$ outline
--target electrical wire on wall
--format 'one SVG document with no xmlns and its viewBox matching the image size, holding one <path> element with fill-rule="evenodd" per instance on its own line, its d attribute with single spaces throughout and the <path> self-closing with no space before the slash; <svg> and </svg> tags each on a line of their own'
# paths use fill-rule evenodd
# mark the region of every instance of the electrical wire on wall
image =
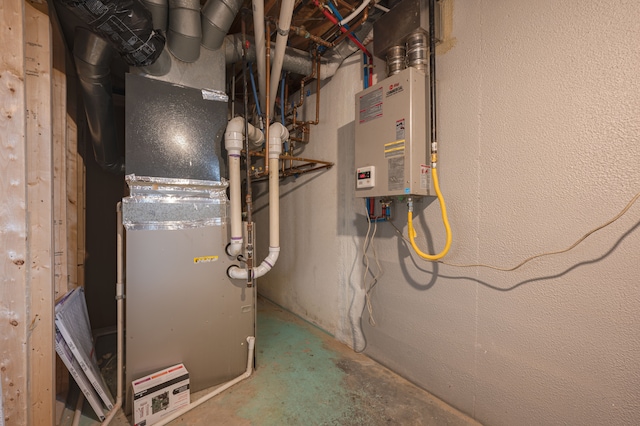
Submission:
<svg viewBox="0 0 640 426">
<path fill-rule="evenodd" d="M 361 287 L 365 293 L 366 307 L 369 314 L 369 322 L 372 326 L 376 326 L 376 322 L 373 313 L 373 309 L 371 301 L 371 293 L 381 277 L 383 276 L 384 272 L 379 260 L 374 242 L 375 237 L 377 230 L 377 221 L 371 219 L 369 207 L 367 203 L 366 207 L 368 228 L 362 246 L 364 269 Z M 371 267 L 371 264 L 368 253 L 369 249 L 371 250 L 377 270 L 375 273 Z M 373 276 L 368 280 L 369 275 Z"/>
<path fill-rule="evenodd" d="M 549 251 L 533 255 L 525 259 L 512 267 L 503 267 L 480 263 L 470 264 L 459 264 L 442 261 L 436 262 L 444 265 L 463 268 L 481 267 L 504 272 L 511 272 L 520 268 L 533 260 L 548 256 L 556 255 L 565 253 L 575 248 L 593 234 L 609 226 L 618 220 L 627 213 L 630 208 L 635 204 L 640 197 L 640 192 L 638 192 L 626 205 L 621 211 L 608 221 L 594 228 L 587 232 L 579 238 L 572 244 L 565 248 L 553 251 Z M 406 242 L 411 243 L 409 239 L 405 238 L 401 230 L 392 222 L 390 222 L 394 228 Z"/>
</svg>

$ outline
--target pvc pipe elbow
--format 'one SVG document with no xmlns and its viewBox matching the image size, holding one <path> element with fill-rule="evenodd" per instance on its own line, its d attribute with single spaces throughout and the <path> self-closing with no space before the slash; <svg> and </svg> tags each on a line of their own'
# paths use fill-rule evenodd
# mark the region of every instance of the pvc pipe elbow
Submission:
<svg viewBox="0 0 640 426">
<path fill-rule="evenodd" d="M 228 255 L 234 257 L 238 255 L 242 252 L 243 238 L 236 238 L 232 236 L 231 238 L 232 240 L 229 244 L 226 251 Z"/>
<path fill-rule="evenodd" d="M 254 278 L 258 278 L 263 276 L 272 269 L 275 265 L 279 256 L 280 248 L 278 247 L 270 247 L 268 256 L 264 259 L 260 265 L 254 270 Z"/>
<path fill-rule="evenodd" d="M 245 122 L 243 117 L 235 117 L 228 122 L 225 134 L 225 148 L 229 151 L 241 151 L 243 147 L 244 134 L 245 130 Z M 264 134 L 254 126 L 248 123 L 248 133 L 249 139 L 254 145 L 259 146 L 264 142 Z"/>
<path fill-rule="evenodd" d="M 253 278 L 259 278 L 263 276 L 273 268 L 276 263 L 279 256 L 280 248 L 278 247 L 270 247 L 268 256 L 264 259 L 260 265 L 253 270 Z M 235 279 L 240 279 L 247 280 L 247 269 L 240 268 L 239 266 L 233 265 L 227 270 L 227 274 L 230 278 Z"/>
<path fill-rule="evenodd" d="M 245 279 L 246 281 L 247 276 L 246 269 L 243 269 L 236 265 L 233 265 L 227 269 L 227 274 L 230 278 L 235 279 Z"/>
<path fill-rule="evenodd" d="M 269 128 L 269 158 L 278 159 L 282 151 L 282 143 L 289 138 L 289 133 L 286 127 L 280 123 L 278 122 L 272 124 Z"/>
</svg>

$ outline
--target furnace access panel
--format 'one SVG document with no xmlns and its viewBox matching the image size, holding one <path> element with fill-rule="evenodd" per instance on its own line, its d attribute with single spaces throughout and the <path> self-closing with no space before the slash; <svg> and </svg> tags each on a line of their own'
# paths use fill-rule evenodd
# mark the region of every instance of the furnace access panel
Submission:
<svg viewBox="0 0 640 426">
<path fill-rule="evenodd" d="M 355 95 L 356 97 L 355 157 L 356 161 L 356 197 L 367 197 L 426 196 L 433 194 L 431 179 L 430 155 L 428 133 L 428 94 L 426 90 L 426 77 L 422 72 L 412 68 L 408 68 Z"/>
</svg>

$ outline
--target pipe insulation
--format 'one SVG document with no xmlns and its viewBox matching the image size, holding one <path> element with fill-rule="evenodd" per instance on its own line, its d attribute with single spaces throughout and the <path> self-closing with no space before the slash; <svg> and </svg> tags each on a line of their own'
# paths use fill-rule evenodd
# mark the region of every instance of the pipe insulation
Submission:
<svg viewBox="0 0 640 426">
<path fill-rule="evenodd" d="M 275 100 L 277 95 L 279 82 L 283 64 L 293 12 L 295 4 L 295 0 L 282 0 L 279 18 L 277 24 L 277 34 L 275 48 L 271 70 L 270 89 L 269 103 L 270 119 L 273 115 L 275 110 Z"/>
<path fill-rule="evenodd" d="M 243 240 L 242 218 L 241 195 L 241 178 L 240 163 L 241 155 L 245 133 L 245 120 L 241 117 L 236 117 L 229 121 L 225 133 L 225 147 L 228 153 L 230 197 L 231 233 L 230 243 L 227 249 L 227 253 L 231 256 L 237 256 L 242 252 Z M 264 136 L 262 132 L 248 122 L 248 139 L 255 145 L 261 145 L 264 141 Z"/>
<path fill-rule="evenodd" d="M 354 19 L 367 7 L 370 2 L 370 0 L 364 0 L 358 8 L 356 9 L 349 15 L 345 18 L 340 21 L 338 25 L 342 26 L 346 25 Z"/>
<path fill-rule="evenodd" d="M 103 37 L 120 55 L 131 66 L 143 66 L 153 64 L 164 48 L 165 40 L 161 34 L 154 30 L 151 12 L 144 6 L 140 0 L 103 0 L 99 2 L 91 0 L 55 0 L 73 13 L 76 17 L 80 18 L 91 31 Z"/>
<path fill-rule="evenodd" d="M 331 78 L 345 59 L 360 49 L 349 41 L 345 41 L 326 52 L 322 57 L 322 62 L 320 68 L 320 79 L 323 80 Z M 286 46 L 282 69 L 289 72 L 300 75 L 310 75 L 314 68 L 314 62 L 312 57 L 308 52 Z M 224 48 L 225 54 L 225 63 L 231 64 L 242 60 L 242 40 L 240 35 L 236 34 L 225 36 Z M 357 30 L 352 32 L 360 38 L 366 38 L 372 30 L 372 24 L 366 22 Z M 247 61 L 257 61 L 257 56 L 256 49 L 252 43 L 247 51 Z M 271 43 L 272 49 L 275 44 Z"/>
<path fill-rule="evenodd" d="M 269 127 L 269 216 L 269 253 L 259 266 L 255 267 L 252 272 L 254 279 L 262 276 L 272 269 L 278 259 L 280 250 L 279 236 L 279 158 L 282 151 L 282 145 L 284 141 L 288 139 L 289 135 L 287 128 L 277 121 Z M 248 273 L 246 269 L 233 265 L 228 270 L 228 275 L 234 279 L 247 279 Z"/>
<path fill-rule="evenodd" d="M 258 79 L 259 99 L 260 107 L 261 111 L 265 111 L 266 105 L 266 41 L 265 34 L 264 11 L 264 0 L 252 0 L 253 16 L 253 20 L 255 40 L 255 48 L 254 53 L 257 66 Z"/>
<path fill-rule="evenodd" d="M 169 0 L 169 23 L 167 35 L 167 45 L 169 50 L 175 57 L 184 62 L 194 62 L 200 57 L 200 45 L 202 38 L 202 33 L 200 13 L 200 0 Z"/>
<path fill-rule="evenodd" d="M 110 66 L 114 50 L 105 39 L 82 27 L 77 27 L 75 34 L 74 55 L 77 73 L 79 78 L 81 94 L 84 102 L 86 116 L 95 157 L 98 164 L 105 170 L 116 173 L 124 173 L 124 158 L 118 154 L 116 129 L 113 109 L 112 90 L 110 72 Z"/>
<path fill-rule="evenodd" d="M 215 50 L 219 49 L 223 45 L 224 38 L 227 34 L 232 24 L 242 5 L 243 0 L 207 0 L 201 11 L 202 37 L 202 46 L 208 49 Z"/>
</svg>

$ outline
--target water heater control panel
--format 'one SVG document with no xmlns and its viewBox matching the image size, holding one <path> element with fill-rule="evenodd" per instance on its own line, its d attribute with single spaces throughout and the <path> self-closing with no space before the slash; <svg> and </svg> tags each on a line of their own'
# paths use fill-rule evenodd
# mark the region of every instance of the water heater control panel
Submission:
<svg viewBox="0 0 640 426">
<path fill-rule="evenodd" d="M 428 109 L 428 94 L 425 73 L 414 68 L 408 68 L 356 94 L 355 147 L 356 197 L 367 197 L 425 196 L 434 194 L 431 179 Z"/>
<path fill-rule="evenodd" d="M 357 168 L 357 189 L 372 188 L 375 186 L 375 166 L 369 166 L 365 167 Z"/>
</svg>

